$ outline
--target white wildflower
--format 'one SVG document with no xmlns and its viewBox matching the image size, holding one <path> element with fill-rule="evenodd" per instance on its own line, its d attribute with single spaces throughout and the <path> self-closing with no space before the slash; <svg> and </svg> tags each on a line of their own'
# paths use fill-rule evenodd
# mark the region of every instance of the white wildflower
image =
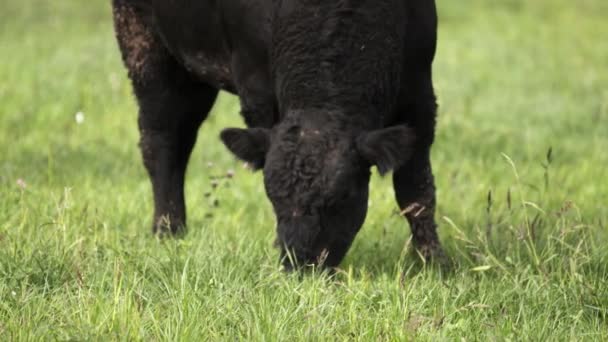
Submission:
<svg viewBox="0 0 608 342">
<path fill-rule="evenodd" d="M 22 189 L 25 189 L 27 186 L 27 184 L 23 179 L 19 178 L 16 182 L 17 186 L 18 186 Z"/>
<path fill-rule="evenodd" d="M 84 114 L 82 111 L 80 111 L 75 114 L 75 120 L 77 124 L 81 124 L 83 123 L 85 119 Z"/>
</svg>

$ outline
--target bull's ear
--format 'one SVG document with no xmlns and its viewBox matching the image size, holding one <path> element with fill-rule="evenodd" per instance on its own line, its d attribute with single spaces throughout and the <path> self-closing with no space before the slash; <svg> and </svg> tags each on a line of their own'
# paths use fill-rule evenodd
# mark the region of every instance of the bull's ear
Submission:
<svg viewBox="0 0 608 342">
<path fill-rule="evenodd" d="M 270 130 L 263 128 L 251 128 L 247 129 L 231 128 L 227 128 L 221 132 L 220 137 L 226 147 L 238 158 L 250 164 L 254 170 L 256 170 L 264 167 L 265 157 L 270 145 Z"/>
<path fill-rule="evenodd" d="M 375 165 L 381 175 L 396 169 L 405 163 L 410 157 L 412 153 L 415 136 L 411 128 L 403 125 L 399 125 L 362 134 L 357 140 L 357 148 L 364 159 L 368 161 L 371 165 Z"/>
</svg>

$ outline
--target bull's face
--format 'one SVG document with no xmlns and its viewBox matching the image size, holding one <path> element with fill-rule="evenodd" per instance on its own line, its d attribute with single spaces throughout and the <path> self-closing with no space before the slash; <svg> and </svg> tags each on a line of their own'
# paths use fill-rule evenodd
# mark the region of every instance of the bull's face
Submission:
<svg viewBox="0 0 608 342">
<path fill-rule="evenodd" d="M 294 265 L 319 264 L 333 267 L 339 264 L 364 221 L 367 209 L 370 167 L 375 164 L 382 174 L 406 162 L 411 150 L 412 134 L 408 128 L 400 126 L 363 133 L 350 129 L 337 130 L 333 128 L 311 126 L 301 123 L 285 122 L 270 130 L 257 128 L 245 129 L 227 129 L 223 131 L 221 137 L 227 147 L 238 157 L 251 164 L 254 168 L 263 169 L 266 192 L 273 206 L 276 216 L 278 237 L 277 241 L 282 252 L 283 264 L 290 270 Z"/>
</svg>

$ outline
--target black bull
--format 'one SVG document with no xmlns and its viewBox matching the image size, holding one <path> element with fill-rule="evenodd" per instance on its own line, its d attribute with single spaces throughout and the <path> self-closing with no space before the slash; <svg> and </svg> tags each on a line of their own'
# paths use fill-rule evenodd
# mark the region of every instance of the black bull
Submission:
<svg viewBox="0 0 608 342">
<path fill-rule="evenodd" d="M 263 170 L 266 191 L 276 213 L 278 240 L 284 265 L 289 268 L 295 264 L 318 263 L 332 267 L 339 264 L 364 221 L 367 209 L 370 168 L 375 165 L 382 174 L 392 170 L 397 202 L 412 229 L 414 246 L 427 258 L 441 252 L 434 221 L 435 191 L 429 155 L 434 138 L 436 103 L 432 82 L 432 64 L 436 47 L 437 16 L 433 0 L 130 0 L 112 0 L 116 35 L 139 106 L 140 145 L 145 166 L 150 176 L 154 194 L 154 231 L 177 233 L 185 226 L 184 174 L 199 127 L 206 117 L 220 89 L 238 95 L 247 129 L 225 129 L 220 137 L 229 150 L 255 168 Z"/>
</svg>

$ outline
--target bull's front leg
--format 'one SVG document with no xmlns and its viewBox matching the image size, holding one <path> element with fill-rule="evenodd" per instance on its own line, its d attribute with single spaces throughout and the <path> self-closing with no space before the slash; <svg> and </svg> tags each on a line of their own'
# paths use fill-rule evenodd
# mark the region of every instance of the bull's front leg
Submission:
<svg viewBox="0 0 608 342">
<path fill-rule="evenodd" d="M 214 102 L 218 90 L 193 79 L 171 55 L 145 19 L 146 15 L 129 1 L 113 0 L 113 9 L 115 28 L 124 63 L 127 68 L 139 106 L 139 127 L 141 136 L 140 145 L 143 161 L 151 180 L 154 196 L 154 215 L 153 232 L 158 233 L 169 232 L 175 234 L 184 228 L 186 221 L 186 214 L 184 196 L 184 177 L 190 154 L 195 142 L 198 129 Z"/>
<path fill-rule="evenodd" d="M 408 221 L 411 229 L 413 243 L 418 252 L 426 259 L 437 257 L 443 258 L 444 254 L 439 241 L 437 231 L 437 225 L 434 218 L 436 202 L 435 187 L 430 157 L 431 149 L 434 140 L 435 132 L 436 102 L 430 72 L 423 72 L 412 78 L 412 84 L 410 93 L 403 97 L 409 98 L 407 105 L 403 106 L 400 110 L 406 124 L 414 129 L 416 137 L 413 153 L 410 159 L 402 166 L 394 172 L 393 179 L 395 194 L 402 214 Z"/>
<path fill-rule="evenodd" d="M 438 256 L 442 258 L 443 254 L 438 237 L 437 230 L 437 225 L 434 218 L 436 201 L 435 188 L 429 154 L 429 148 L 422 150 L 416 151 L 411 160 L 395 172 L 393 176 L 394 187 L 398 204 L 401 209 L 401 213 L 408 221 L 411 229 L 413 244 L 416 249 L 424 258 L 429 259 Z"/>
<path fill-rule="evenodd" d="M 190 89 L 179 92 L 166 84 L 156 91 L 137 91 L 140 105 L 139 123 L 140 133 L 140 146 L 144 164 L 148 172 L 153 187 L 154 202 L 153 233 L 160 233 L 170 232 L 174 234 L 181 233 L 186 223 L 186 212 L 184 194 L 184 181 L 187 164 L 196 139 L 197 131 L 212 103 L 216 92 L 212 89 L 200 91 L 198 97 L 183 97 L 184 94 L 188 94 Z M 198 102 L 202 99 L 208 102 Z"/>
</svg>

